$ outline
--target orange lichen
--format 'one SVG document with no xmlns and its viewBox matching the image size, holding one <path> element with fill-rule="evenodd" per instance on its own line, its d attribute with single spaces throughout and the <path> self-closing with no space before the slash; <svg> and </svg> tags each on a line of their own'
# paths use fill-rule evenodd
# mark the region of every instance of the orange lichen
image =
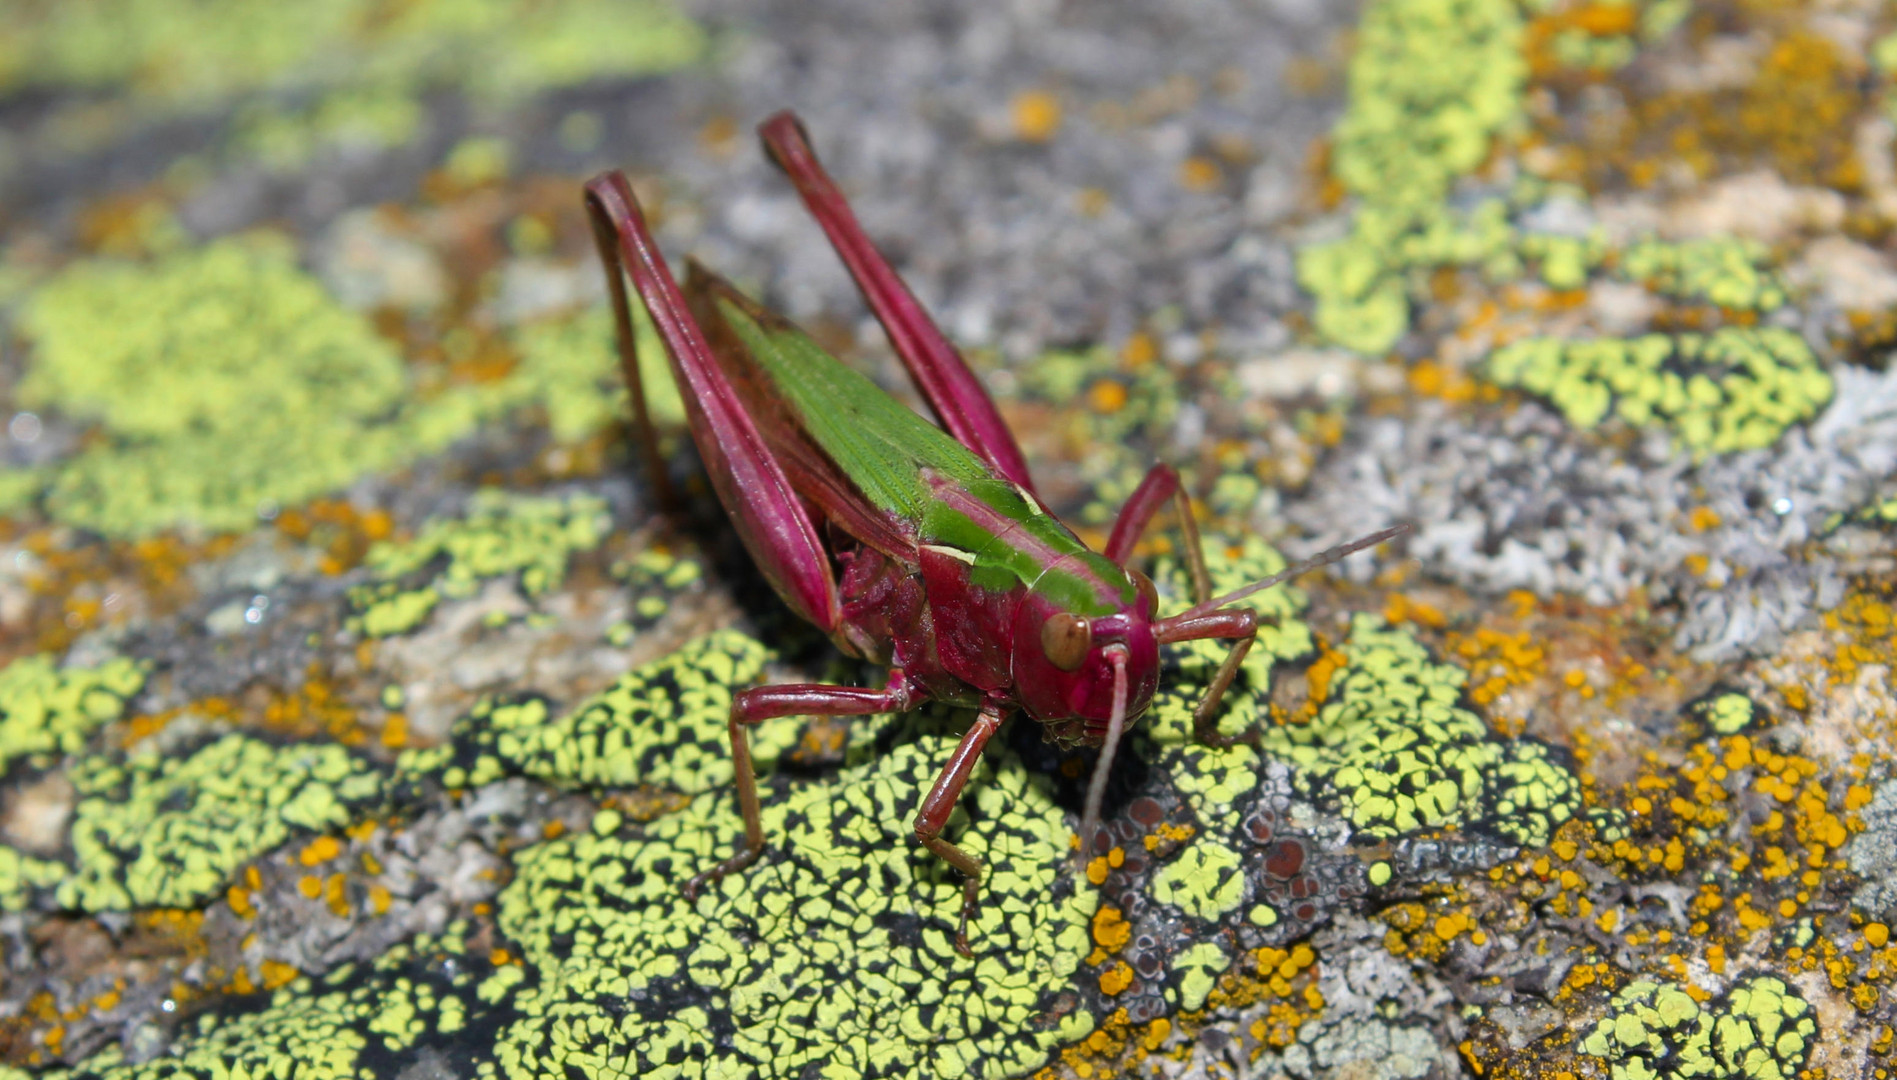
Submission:
<svg viewBox="0 0 1897 1080">
<path fill-rule="evenodd" d="M 304 684 L 296 690 L 278 693 L 265 705 L 261 719 L 264 725 L 297 737 L 325 735 L 346 746 L 359 746 L 367 741 L 368 733 L 360 724 L 359 711 L 345 699 L 327 671 L 319 663 L 313 662 L 307 667 Z"/>
<path fill-rule="evenodd" d="M 1426 360 L 1412 365 L 1407 375 L 1410 389 L 1419 396 L 1432 397 L 1454 404 L 1460 404 L 1478 400 L 1492 400 L 1496 395 L 1495 388 L 1489 384 L 1475 379 L 1459 367 Z"/>
<path fill-rule="evenodd" d="M 334 836 L 324 835 L 314 839 L 299 852 L 298 859 L 304 867 L 313 867 L 336 857 L 342 852 L 342 845 Z"/>
<path fill-rule="evenodd" d="M 1438 961 L 1445 956 L 1451 944 L 1466 934 L 1472 944 L 1480 946 L 1488 941 L 1487 935 L 1478 927 L 1475 914 L 1468 906 L 1449 907 L 1457 894 L 1451 890 L 1427 902 L 1415 901 L 1394 905 L 1379 912 L 1377 917 L 1389 927 L 1384 936 L 1384 946 L 1391 954 L 1430 963 Z"/>
<path fill-rule="evenodd" d="M 1148 851 L 1156 851 L 1163 845 L 1178 845 L 1192 838 L 1196 833 L 1196 827 L 1189 825 L 1178 825 L 1168 822 L 1161 822 L 1153 832 L 1144 837 L 1143 842 Z"/>
<path fill-rule="evenodd" d="M 1797 29 L 1778 33 L 1747 84 L 1700 88 L 1619 82 L 1626 108 L 1583 124 L 1571 124 L 1563 109 L 1540 110 L 1532 143 L 1536 171 L 1546 179 L 1605 187 L 1624 182 L 1644 188 L 1683 172 L 1700 180 L 1768 165 L 1791 183 L 1827 185 L 1849 193 L 1861 187 L 1864 176 L 1852 142 L 1858 118 L 1874 106 L 1871 81 L 1863 78 L 1862 63 L 1821 33 Z M 1533 77 L 1556 88 L 1594 79 L 1605 73 L 1564 71 L 1546 46 L 1571 26 L 1572 12 L 1531 23 L 1529 47 Z M 1744 15 L 1720 37 L 1750 33 L 1773 36 L 1776 26 L 1747 26 Z M 1632 6 L 1599 5 L 1634 12 Z"/>
<path fill-rule="evenodd" d="M 1048 90 L 1029 90 L 1016 94 L 1011 103 L 1011 117 L 1016 137 L 1024 141 L 1039 143 L 1050 141 L 1062 124 L 1062 108 L 1058 97 Z"/>
<path fill-rule="evenodd" d="M 1392 623 L 1412 622 L 1433 629 L 1442 629 L 1448 622 L 1441 609 L 1401 593 L 1393 593 L 1385 600 L 1384 613 L 1386 621 Z"/>
<path fill-rule="evenodd" d="M 1509 688 L 1528 685 L 1540 677 L 1546 666 L 1546 651 L 1529 632 L 1506 633 L 1486 628 L 1479 628 L 1468 634 L 1450 635 L 1448 653 L 1470 672 L 1469 693 L 1472 701 L 1483 706 L 1491 704 Z"/>
<path fill-rule="evenodd" d="M 358 565 L 372 544 L 393 537 L 393 519 L 387 511 L 379 509 L 360 511 L 350 501 L 337 499 L 317 499 L 302 507 L 282 511 L 275 520 L 276 529 L 285 535 L 323 551 L 318 565 L 324 573 L 334 575 L 344 573 Z"/>
<path fill-rule="evenodd" d="M 20 547 L 15 563 L 30 600 L 24 610 L 9 620 L 0 636 L 0 662 L 33 651 L 62 651 L 85 632 L 134 618 L 158 618 L 172 613 L 196 598 L 196 588 L 186 571 L 190 566 L 213 562 L 234 550 L 239 537 L 222 536 L 195 543 L 169 535 L 134 541 L 96 541 L 76 543 L 70 530 L 48 528 L 28 529 L 15 522 L 0 522 L 0 542 Z"/>
</svg>

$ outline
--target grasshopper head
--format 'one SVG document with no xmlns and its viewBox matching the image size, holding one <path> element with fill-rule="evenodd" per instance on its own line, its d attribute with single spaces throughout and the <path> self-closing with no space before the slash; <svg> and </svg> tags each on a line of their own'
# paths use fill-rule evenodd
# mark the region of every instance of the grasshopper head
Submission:
<svg viewBox="0 0 1897 1080">
<path fill-rule="evenodd" d="M 1096 746 L 1101 748 L 1088 788 L 1082 821 L 1083 853 L 1095 842 L 1108 775 L 1125 727 L 1144 713 L 1157 689 L 1159 660 L 1155 623 L 1157 596 L 1152 582 L 1137 571 L 1129 571 L 1092 553 L 1069 556 L 1048 567 L 1018 606 L 1013 626 L 1012 659 L 1015 694 L 1024 708 L 1044 725 L 1045 738 L 1063 747 Z"/>
<path fill-rule="evenodd" d="M 1103 745 L 1114 722 L 1116 679 L 1122 687 L 1120 724 L 1129 724 L 1143 714 L 1158 688 L 1158 644 L 1154 629 L 1156 597 L 1151 581 L 1137 571 L 1128 571 L 1099 556 L 1070 556 L 1050 566 L 1018 605 L 1012 630 L 1012 668 L 1015 694 L 1024 709 L 1044 725 L 1048 740 L 1065 747 Z M 1074 581 L 1105 586 L 1086 590 L 1089 602 L 1103 593 L 1117 597 L 1110 605 L 1092 603 L 1088 614 L 1076 610 Z"/>
</svg>

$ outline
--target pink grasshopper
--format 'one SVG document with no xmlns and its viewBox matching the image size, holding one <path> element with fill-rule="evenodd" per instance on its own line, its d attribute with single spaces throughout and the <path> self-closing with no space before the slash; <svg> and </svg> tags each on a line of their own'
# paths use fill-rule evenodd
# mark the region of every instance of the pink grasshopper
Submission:
<svg viewBox="0 0 1897 1080">
<path fill-rule="evenodd" d="M 754 863 L 766 845 L 745 727 L 786 715 L 857 715 L 906 710 L 926 697 L 979 710 L 913 819 L 916 840 L 964 874 L 965 891 L 955 947 L 968 956 L 967 923 L 976 910 L 983 864 L 941 834 L 983 748 L 1012 713 L 1025 710 L 1056 745 L 1101 747 L 1087 792 L 1080 835 L 1093 844 L 1108 772 L 1124 730 L 1145 712 L 1157 688 L 1160 644 L 1220 638 L 1234 643 L 1194 714 L 1196 738 L 1214 746 L 1259 739 L 1256 729 L 1234 739 L 1216 731 L 1217 709 L 1256 636 L 1255 613 L 1230 603 L 1402 532 L 1402 525 L 1353 541 L 1227 595 L 1211 598 L 1196 525 L 1175 471 L 1154 465 L 1119 515 L 1103 552 L 1094 553 L 1039 503 L 1023 456 L 992 400 L 873 243 L 817 159 L 797 118 L 786 110 L 759 126 L 763 143 L 827 234 L 941 426 L 936 427 L 824 352 L 804 334 L 693 262 L 682 292 L 655 245 L 628 181 L 614 171 L 586 185 L 586 201 L 608 280 L 642 451 L 657 490 L 667 491 L 637 365 L 626 277 L 652 315 L 686 405 L 689 428 L 719 498 L 751 556 L 789 608 L 824 631 L 843 652 L 891 667 L 883 689 L 795 683 L 740 690 L 734 697 L 728 726 L 746 838 L 736 854 L 688 881 L 685 894 Z M 1194 606 L 1161 619 L 1153 582 L 1127 563 L 1144 528 L 1168 500 L 1177 502 L 1193 584 Z"/>
</svg>

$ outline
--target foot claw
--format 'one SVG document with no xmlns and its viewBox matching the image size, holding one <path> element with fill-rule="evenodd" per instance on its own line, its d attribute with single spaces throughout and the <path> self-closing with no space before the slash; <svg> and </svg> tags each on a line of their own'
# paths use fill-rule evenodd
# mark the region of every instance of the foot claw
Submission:
<svg viewBox="0 0 1897 1080">
<path fill-rule="evenodd" d="M 740 852 L 716 866 L 693 876 L 681 886 L 681 892 L 688 901 L 694 901 L 705 886 L 716 882 L 728 875 L 748 868 L 762 854 L 764 846 Z"/>
</svg>

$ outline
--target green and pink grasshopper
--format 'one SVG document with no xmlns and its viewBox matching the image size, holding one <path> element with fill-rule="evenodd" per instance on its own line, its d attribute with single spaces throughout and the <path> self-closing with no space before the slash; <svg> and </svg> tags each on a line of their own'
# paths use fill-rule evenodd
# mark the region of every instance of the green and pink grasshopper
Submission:
<svg viewBox="0 0 1897 1080">
<path fill-rule="evenodd" d="M 1209 585 L 1190 504 L 1173 469 L 1155 464 L 1120 512 L 1103 552 L 1093 552 L 1039 502 L 1022 453 L 991 398 L 861 227 L 792 113 L 780 111 L 758 128 L 766 150 L 791 181 L 841 257 L 941 427 L 934 426 L 717 276 L 691 262 L 682 292 L 661 256 L 628 180 L 614 171 L 586 185 L 586 202 L 605 267 L 640 445 L 656 489 L 665 492 L 665 472 L 644 402 L 626 278 L 649 311 L 684 399 L 690 431 L 716 492 L 750 555 L 789 608 L 825 632 L 844 653 L 890 667 L 882 689 L 815 684 L 768 685 L 736 692 L 727 722 L 746 837 L 735 855 L 689 880 L 685 894 L 754 863 L 766 845 L 745 727 L 790 714 L 843 716 L 902 711 L 928 698 L 978 710 L 913 819 L 916 839 L 966 878 L 957 949 L 969 956 L 966 928 L 976 909 L 983 864 L 941 834 L 984 747 L 1013 712 L 1024 711 L 1043 725 L 1045 738 L 1062 747 L 1100 747 L 1081 817 L 1083 852 L 1095 842 L 1108 772 L 1125 729 L 1145 712 L 1158 686 L 1161 644 L 1207 639 L 1233 642 L 1194 715 L 1195 737 L 1212 746 L 1259 739 L 1257 730 L 1232 738 L 1216 730 L 1217 708 L 1256 637 L 1255 614 L 1235 601 L 1401 533 L 1402 525 L 1347 543 L 1227 595 L 1208 599 Z M 1128 561 L 1145 527 L 1168 501 L 1177 502 L 1194 591 L 1192 607 L 1162 619 L 1154 584 Z"/>
</svg>

